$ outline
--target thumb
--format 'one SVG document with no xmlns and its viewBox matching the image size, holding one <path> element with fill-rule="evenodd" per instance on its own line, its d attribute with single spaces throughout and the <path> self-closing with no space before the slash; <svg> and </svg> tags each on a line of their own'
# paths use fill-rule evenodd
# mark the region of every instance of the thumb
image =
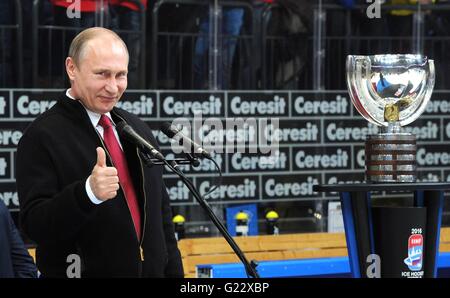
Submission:
<svg viewBox="0 0 450 298">
<path fill-rule="evenodd" d="M 106 155 L 104 149 L 100 147 L 98 147 L 96 148 L 97 156 L 97 161 L 96 165 L 102 167 L 106 167 Z"/>
</svg>

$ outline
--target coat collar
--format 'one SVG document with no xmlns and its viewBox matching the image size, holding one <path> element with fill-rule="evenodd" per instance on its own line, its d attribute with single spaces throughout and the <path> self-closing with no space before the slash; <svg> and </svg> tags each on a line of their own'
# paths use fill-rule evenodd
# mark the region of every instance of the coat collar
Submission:
<svg viewBox="0 0 450 298">
<path fill-rule="evenodd" d="M 92 123 L 87 111 L 78 99 L 70 99 L 67 95 L 65 90 L 64 93 L 59 102 L 64 110 L 66 111 L 66 115 L 76 121 L 80 121 L 83 126 L 91 126 L 92 128 Z M 124 116 L 118 108 L 114 107 L 110 113 L 111 115 L 111 119 L 117 122 L 118 117 L 123 120 Z"/>
</svg>

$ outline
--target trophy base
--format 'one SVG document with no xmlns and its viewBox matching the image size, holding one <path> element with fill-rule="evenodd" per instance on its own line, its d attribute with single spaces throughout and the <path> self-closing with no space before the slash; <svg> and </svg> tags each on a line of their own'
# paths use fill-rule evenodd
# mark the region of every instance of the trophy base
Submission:
<svg viewBox="0 0 450 298">
<path fill-rule="evenodd" d="M 415 182 L 417 177 L 416 170 L 416 139 L 415 135 L 407 133 L 383 133 L 375 135 L 368 135 L 365 144 L 365 150 L 366 178 L 368 182 L 380 183 L 393 182 Z"/>
</svg>

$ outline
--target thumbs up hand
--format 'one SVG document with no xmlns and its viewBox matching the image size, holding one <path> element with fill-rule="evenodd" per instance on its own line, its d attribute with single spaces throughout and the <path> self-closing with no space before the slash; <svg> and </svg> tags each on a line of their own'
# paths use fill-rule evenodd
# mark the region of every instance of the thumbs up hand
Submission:
<svg viewBox="0 0 450 298">
<path fill-rule="evenodd" d="M 104 201 L 116 197 L 119 186 L 119 181 L 117 169 L 114 167 L 108 167 L 106 164 L 106 154 L 103 148 L 97 146 L 97 161 L 95 165 L 89 178 L 89 184 L 93 193 L 98 200 Z"/>
</svg>

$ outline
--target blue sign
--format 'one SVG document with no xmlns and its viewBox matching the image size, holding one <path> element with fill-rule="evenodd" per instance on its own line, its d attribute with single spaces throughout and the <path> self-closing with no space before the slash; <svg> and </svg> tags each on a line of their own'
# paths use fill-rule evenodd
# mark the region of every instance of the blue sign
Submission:
<svg viewBox="0 0 450 298">
<path fill-rule="evenodd" d="M 236 236 L 236 221 L 235 217 L 240 211 L 245 212 L 248 216 L 248 236 L 258 235 L 258 221 L 257 204 L 247 204 L 243 205 L 236 205 L 226 208 L 226 212 L 227 228 L 231 236 Z"/>
</svg>

